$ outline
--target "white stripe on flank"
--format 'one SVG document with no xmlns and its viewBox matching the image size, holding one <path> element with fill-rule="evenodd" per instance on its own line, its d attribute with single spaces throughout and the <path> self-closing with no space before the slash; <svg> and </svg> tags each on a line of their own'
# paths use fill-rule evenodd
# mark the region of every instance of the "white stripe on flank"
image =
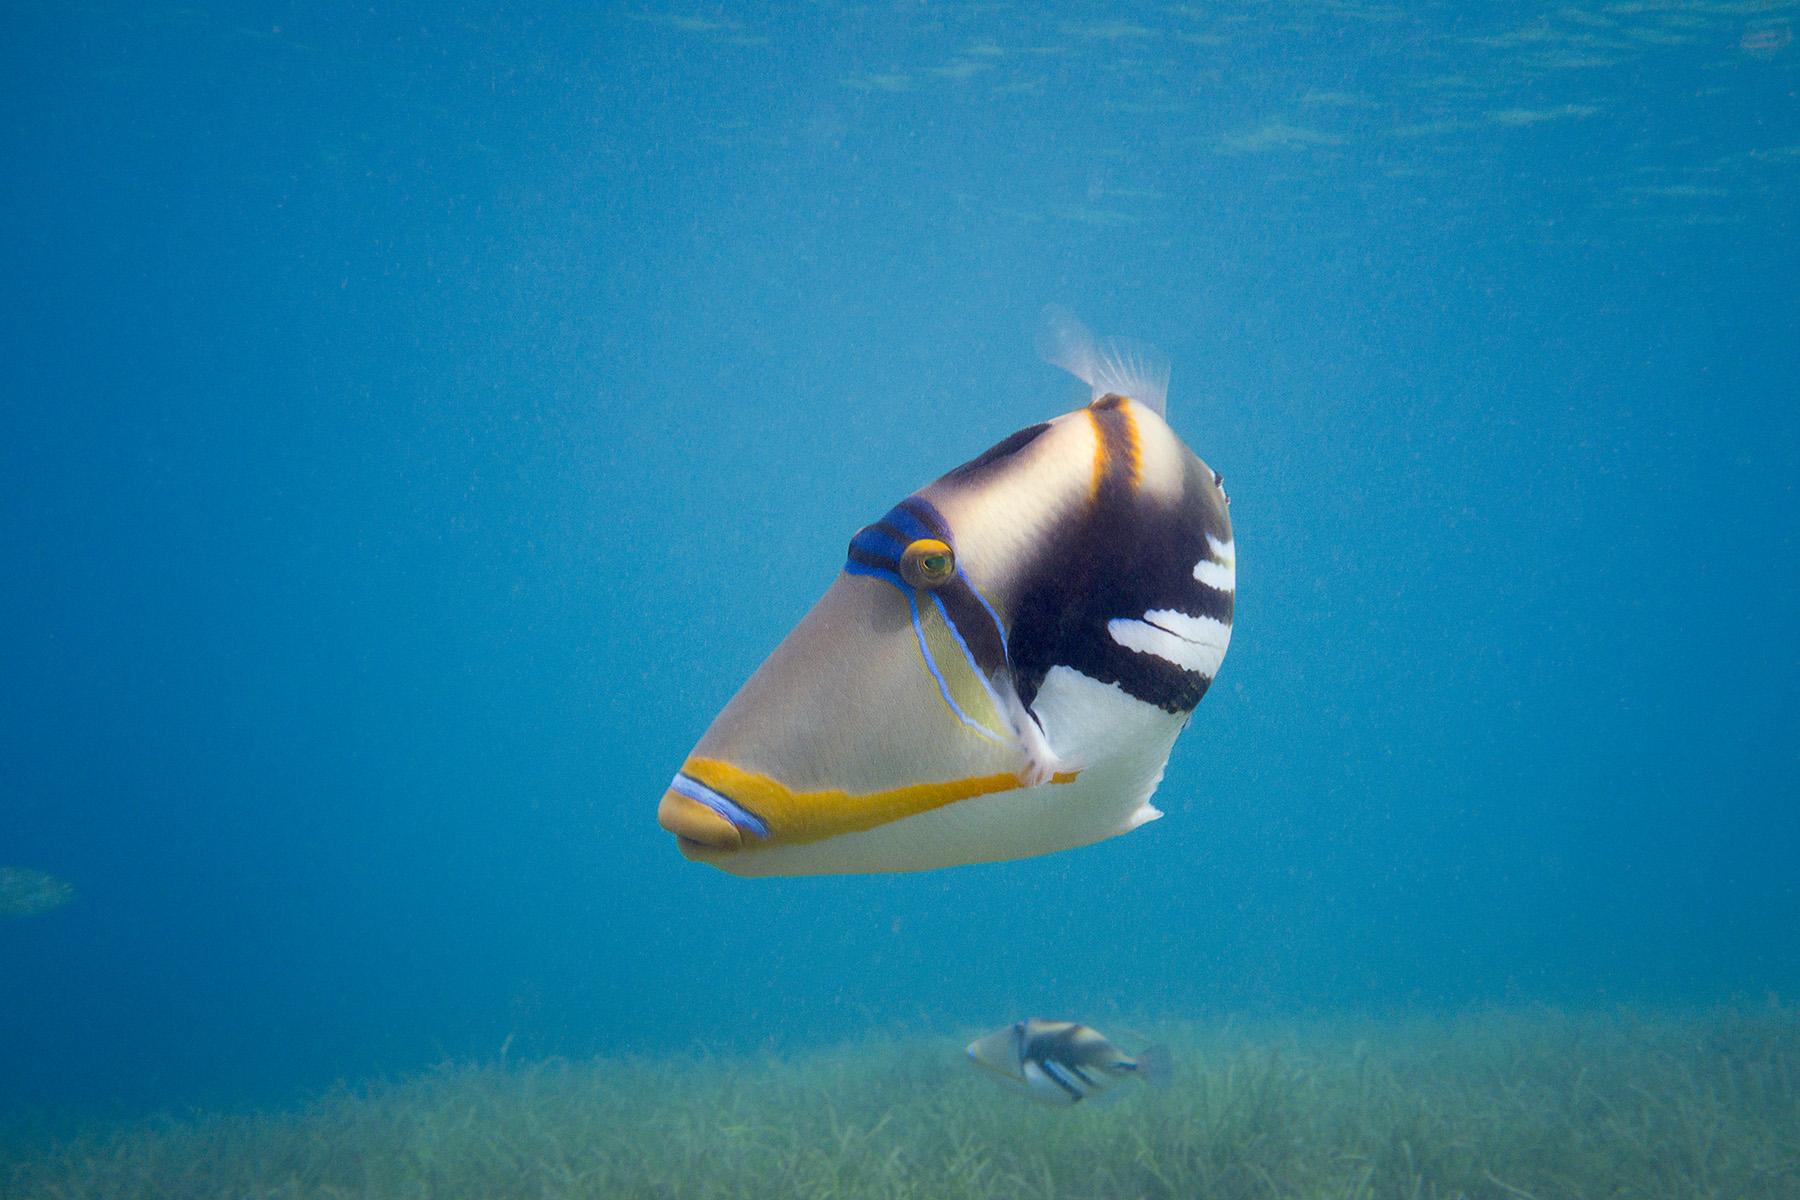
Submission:
<svg viewBox="0 0 1800 1200">
<path fill-rule="evenodd" d="M 1143 620 L 1153 625 L 1158 626 L 1190 642 L 1209 647 L 1216 647 L 1222 658 L 1231 636 L 1231 625 L 1208 616 L 1193 616 L 1180 610 L 1149 610 Z"/>
<path fill-rule="evenodd" d="M 1193 564 L 1193 577 L 1217 592 L 1230 592 L 1237 587 L 1237 542 L 1234 538 L 1222 542 L 1212 534 L 1206 534 L 1206 558 Z"/>
<path fill-rule="evenodd" d="M 1219 563 L 1209 559 L 1203 559 L 1196 564 L 1193 571 L 1193 577 L 1203 585 L 1218 591 L 1230 593 L 1234 591 L 1235 581 L 1235 570 L 1233 566 Z"/>
<path fill-rule="evenodd" d="M 1129 649 L 1161 658 L 1186 670 L 1202 674 L 1210 680 L 1215 674 L 1225 654 L 1230 634 L 1229 626 L 1210 618 L 1192 616 L 1172 610 L 1153 610 L 1142 620 L 1114 619 L 1108 622 L 1108 632 L 1115 642 Z"/>
<path fill-rule="evenodd" d="M 1211 617 L 1191 615 L 1177 610 L 1151 610 L 1145 614 L 1145 621 L 1151 625 L 1165 630 L 1194 646 L 1201 656 L 1202 664 L 1198 669 L 1210 679 L 1214 677 L 1226 653 L 1231 635 L 1231 625 Z"/>
<path fill-rule="evenodd" d="M 1235 584 L 1235 551 L 1234 540 L 1220 541 L 1209 534 L 1207 537 L 1209 556 L 1196 564 L 1193 573 L 1195 579 L 1205 586 L 1224 592 L 1233 592 Z"/>
<path fill-rule="evenodd" d="M 1062 1064 L 1055 1061 L 1046 1059 L 1041 1062 L 1042 1069 L 1078 1097 L 1090 1091 L 1071 1070 Z"/>
</svg>

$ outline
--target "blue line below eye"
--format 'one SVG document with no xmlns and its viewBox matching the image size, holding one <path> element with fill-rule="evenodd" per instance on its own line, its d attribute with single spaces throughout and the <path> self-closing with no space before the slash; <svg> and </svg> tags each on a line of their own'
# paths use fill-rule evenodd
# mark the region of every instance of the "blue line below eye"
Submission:
<svg viewBox="0 0 1800 1200">
<path fill-rule="evenodd" d="M 981 669 L 955 622 L 949 614 L 942 598 L 938 593 L 933 592 L 931 597 L 957 645 L 974 674 L 979 678 L 995 707 L 996 712 L 1004 714 L 1006 707 Z M 1004 632 L 1001 635 L 1004 652 Z"/>
<path fill-rule="evenodd" d="M 960 566 L 957 569 L 957 578 L 968 587 L 970 592 L 975 596 L 992 621 L 1001 643 L 1003 654 L 1007 659 L 1010 668 L 1010 657 L 1007 647 L 1007 633 L 1004 625 L 996 611 L 978 588 L 974 586 Z"/>
<path fill-rule="evenodd" d="M 949 685 L 939 669 L 930 651 L 922 626 L 916 595 L 908 588 L 908 601 L 913 624 L 922 656 L 927 667 L 938 684 L 942 698 L 962 723 L 992 740 L 1003 740 L 1001 736 L 968 716 L 953 698 Z M 962 639 L 957 634 L 959 645 Z M 965 646 L 963 650 L 966 657 L 967 651 Z M 951 627 L 954 634 L 954 623 Z"/>
</svg>

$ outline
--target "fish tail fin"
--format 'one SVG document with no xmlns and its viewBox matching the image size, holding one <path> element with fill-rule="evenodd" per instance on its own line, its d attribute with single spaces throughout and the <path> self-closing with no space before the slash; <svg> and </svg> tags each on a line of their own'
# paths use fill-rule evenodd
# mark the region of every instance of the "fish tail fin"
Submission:
<svg viewBox="0 0 1800 1200">
<path fill-rule="evenodd" d="M 1142 1050 L 1135 1057 L 1137 1075 L 1148 1085 L 1160 1089 L 1168 1087 L 1173 1073 L 1173 1060 L 1167 1045 L 1156 1044 Z"/>
<path fill-rule="evenodd" d="M 1045 308 L 1037 344 L 1040 356 L 1090 385 L 1092 401 L 1116 392 L 1166 417 L 1167 393 L 1171 369 L 1167 358 L 1148 344 L 1127 339 L 1111 338 L 1097 340 L 1072 312 L 1053 304 Z"/>
</svg>

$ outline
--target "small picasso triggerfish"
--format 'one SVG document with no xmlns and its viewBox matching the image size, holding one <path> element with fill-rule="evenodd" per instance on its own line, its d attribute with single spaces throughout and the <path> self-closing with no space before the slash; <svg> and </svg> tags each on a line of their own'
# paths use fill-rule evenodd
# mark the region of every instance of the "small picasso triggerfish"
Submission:
<svg viewBox="0 0 1800 1200">
<path fill-rule="evenodd" d="M 1064 1107 L 1105 1092 L 1120 1080 L 1136 1077 L 1158 1088 L 1167 1084 L 1172 1066 L 1165 1047 L 1150 1046 L 1135 1056 L 1127 1055 L 1098 1031 L 1078 1023 L 1032 1018 L 1018 1022 L 971 1042 L 965 1050 L 970 1061 L 991 1078 L 1040 1102 Z"/>
<path fill-rule="evenodd" d="M 1044 355 L 1090 385 L 1089 405 L 1020 431 L 908 497 L 854 535 L 838 578 L 713 721 L 660 800 L 659 820 L 686 856 L 743 876 L 908 871 L 1045 854 L 1120 835 L 1162 815 L 1150 802 L 1174 743 L 1219 669 L 1231 635 L 1236 552 L 1221 478 L 1187 448 L 1164 420 L 1168 367 L 1146 347 L 1094 340 L 1067 314 L 1051 317 Z"/>
</svg>

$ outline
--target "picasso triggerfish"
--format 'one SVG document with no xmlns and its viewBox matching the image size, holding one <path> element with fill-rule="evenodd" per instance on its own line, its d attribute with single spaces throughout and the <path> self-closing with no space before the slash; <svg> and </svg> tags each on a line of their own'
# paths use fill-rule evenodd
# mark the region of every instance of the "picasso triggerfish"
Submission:
<svg viewBox="0 0 1800 1200">
<path fill-rule="evenodd" d="M 1032 1018 L 1018 1022 L 970 1043 L 965 1050 L 969 1061 L 999 1083 L 1042 1103 L 1065 1107 L 1102 1094 L 1124 1079 L 1136 1078 L 1157 1087 L 1168 1084 L 1172 1063 L 1167 1049 L 1156 1045 L 1129 1056 L 1098 1031 L 1078 1023 Z"/>
<path fill-rule="evenodd" d="M 1047 854 L 1123 834 L 1162 815 L 1150 802 L 1174 743 L 1219 669 L 1230 639 L 1236 554 L 1221 478 L 1189 450 L 1164 420 L 1168 367 L 1145 347 L 1093 339 L 1067 314 L 1050 319 L 1043 353 L 1090 385 L 1090 404 L 1020 431 L 904 499 L 851 538 L 842 572 L 714 720 L 660 799 L 659 820 L 686 856 L 743 876 L 908 871 Z"/>
</svg>

